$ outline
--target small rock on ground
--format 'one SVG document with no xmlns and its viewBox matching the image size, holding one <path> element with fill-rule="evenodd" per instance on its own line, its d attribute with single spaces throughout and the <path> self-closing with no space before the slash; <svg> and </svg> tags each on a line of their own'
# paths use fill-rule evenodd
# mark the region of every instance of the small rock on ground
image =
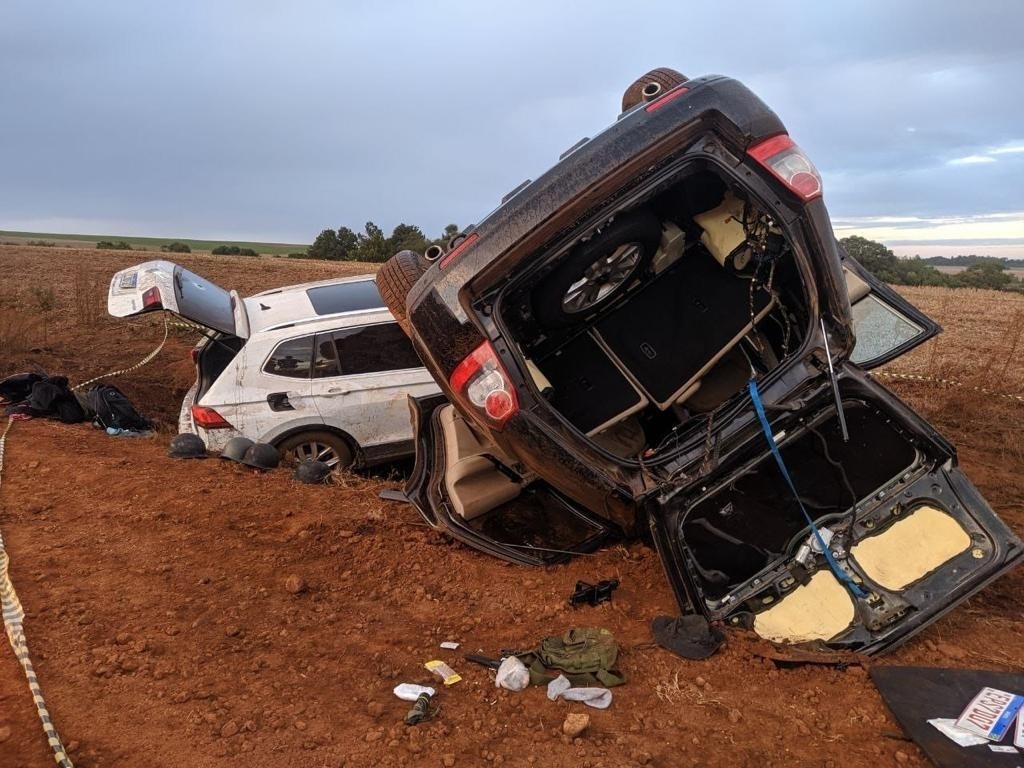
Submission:
<svg viewBox="0 0 1024 768">
<path fill-rule="evenodd" d="M 562 730 L 564 734 L 571 738 L 575 738 L 584 732 L 589 726 L 590 722 L 590 718 L 589 714 L 583 713 L 569 713 L 566 717 L 563 723 Z"/>
</svg>

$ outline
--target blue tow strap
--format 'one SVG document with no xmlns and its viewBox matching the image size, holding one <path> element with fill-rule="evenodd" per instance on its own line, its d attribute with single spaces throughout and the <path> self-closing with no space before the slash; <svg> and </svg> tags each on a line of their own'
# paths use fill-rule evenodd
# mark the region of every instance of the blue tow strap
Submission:
<svg viewBox="0 0 1024 768">
<path fill-rule="evenodd" d="M 866 598 L 867 594 L 840 567 L 833 557 L 820 532 L 804 505 L 797 491 L 776 443 L 759 394 L 755 380 L 752 378 L 748 384 L 749 392 L 764 434 L 767 440 L 773 456 L 787 484 L 807 522 L 817 543 L 821 550 L 830 568 L 838 580 L 846 585 L 852 594 L 860 598 Z"/>
</svg>

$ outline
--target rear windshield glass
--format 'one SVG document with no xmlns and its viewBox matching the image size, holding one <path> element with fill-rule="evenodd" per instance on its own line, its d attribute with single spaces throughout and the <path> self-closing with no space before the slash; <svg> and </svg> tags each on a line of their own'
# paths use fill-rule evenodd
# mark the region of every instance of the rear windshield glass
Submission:
<svg viewBox="0 0 1024 768">
<path fill-rule="evenodd" d="M 373 279 L 361 281 L 316 287 L 307 289 L 307 294 L 315 312 L 319 315 L 323 315 L 380 308 L 385 307 Z"/>
</svg>

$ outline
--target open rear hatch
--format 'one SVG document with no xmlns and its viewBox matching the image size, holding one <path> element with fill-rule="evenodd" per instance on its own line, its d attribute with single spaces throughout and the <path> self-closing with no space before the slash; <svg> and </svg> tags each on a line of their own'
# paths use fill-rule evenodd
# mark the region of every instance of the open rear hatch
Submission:
<svg viewBox="0 0 1024 768">
<path fill-rule="evenodd" d="M 242 338 L 249 338 L 249 324 L 243 303 L 236 292 L 226 290 L 175 263 L 165 260 L 155 260 L 142 263 L 117 272 L 111 280 L 108 296 L 108 313 L 116 317 L 126 317 L 159 310 L 167 310 L 189 321 L 221 333 Z"/>
<path fill-rule="evenodd" d="M 646 505 L 654 538 L 683 608 L 750 629 L 768 640 L 792 643 L 811 642 L 868 653 L 886 650 L 937 618 L 1020 561 L 1021 544 L 957 467 L 953 448 L 905 406 L 856 369 L 844 369 L 839 388 L 850 441 L 844 441 L 831 386 L 824 382 L 809 403 L 797 412 L 782 411 L 770 414 L 772 434 L 800 498 L 795 498 L 773 456 L 766 436 L 756 428 L 748 429 L 748 438 L 697 486 L 679 484 L 649 498 Z M 801 511 L 801 502 L 817 528 L 817 536 Z M 818 539 L 827 544 L 831 564 L 822 551 Z"/>
</svg>

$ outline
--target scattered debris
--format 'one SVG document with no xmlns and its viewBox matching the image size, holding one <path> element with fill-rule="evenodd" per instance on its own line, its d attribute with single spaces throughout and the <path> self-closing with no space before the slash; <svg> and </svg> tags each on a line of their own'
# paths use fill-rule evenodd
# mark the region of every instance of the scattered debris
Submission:
<svg viewBox="0 0 1024 768">
<path fill-rule="evenodd" d="M 175 436 L 170 442 L 168 451 L 168 455 L 174 458 L 191 459 L 205 459 L 207 456 L 205 444 L 200 437 L 192 433 L 182 433 Z"/>
<path fill-rule="evenodd" d="M 612 692 L 606 688 L 596 687 L 574 687 L 567 677 L 560 675 L 549 683 L 547 689 L 547 695 L 550 700 L 554 701 L 560 698 L 570 701 L 577 701 L 598 709 L 606 709 L 610 706 L 612 699 Z"/>
<path fill-rule="evenodd" d="M 985 686 L 968 704 L 956 722 L 957 727 L 975 734 L 991 741 L 999 742 L 1007 732 L 1024 703 L 1024 696 Z"/>
<path fill-rule="evenodd" d="M 508 656 L 500 662 L 495 679 L 495 686 L 504 688 L 513 691 L 520 691 L 528 687 L 531 681 L 529 670 L 517 656 Z"/>
<path fill-rule="evenodd" d="M 454 650 L 459 649 L 460 643 L 453 641 L 445 641 L 439 644 L 442 649 Z"/>
<path fill-rule="evenodd" d="M 436 691 L 433 687 L 410 683 L 401 683 L 393 689 L 394 694 L 400 699 L 406 701 L 415 701 L 424 693 L 434 697 Z"/>
<path fill-rule="evenodd" d="M 984 670 L 973 670 L 881 666 L 870 669 L 870 675 L 884 701 L 909 736 L 938 768 L 980 768 L 998 763 L 992 752 L 1016 752 L 1007 735 L 1015 717 L 1021 719 L 1023 696 L 1015 692 L 1024 690 L 1024 675 Z M 992 751 L 991 746 L 1008 747 Z"/>
<path fill-rule="evenodd" d="M 502 662 L 502 658 L 492 658 L 477 654 L 467 654 L 464 658 L 468 661 L 495 670 L 499 669 Z"/>
<path fill-rule="evenodd" d="M 424 664 L 425 668 L 442 678 L 445 686 L 449 686 L 458 682 L 463 678 L 442 660 L 431 660 Z"/>
<path fill-rule="evenodd" d="M 277 468 L 280 463 L 280 454 L 275 447 L 267 443 L 261 443 L 257 442 L 247 449 L 241 461 L 241 463 L 260 471 L 268 471 Z"/>
<path fill-rule="evenodd" d="M 293 479 L 304 484 L 322 484 L 328 481 L 331 476 L 332 471 L 329 465 L 324 462 L 313 459 L 307 459 L 302 461 L 297 465 L 293 475 Z"/>
<path fill-rule="evenodd" d="M 593 607 L 606 601 L 610 602 L 612 598 L 612 593 L 619 585 L 619 581 L 615 579 L 601 580 L 598 584 L 594 585 L 581 581 L 577 581 L 574 590 L 569 599 L 570 605 L 575 608 L 584 603 Z"/>
<path fill-rule="evenodd" d="M 407 714 L 404 721 L 406 725 L 415 725 L 427 718 L 429 715 L 429 705 L 431 697 L 430 693 L 423 692 L 417 698 L 414 705 Z"/>
<path fill-rule="evenodd" d="M 308 586 L 304 579 L 298 575 L 293 573 L 288 576 L 285 581 L 285 587 L 288 592 L 294 595 L 300 594 L 308 589 Z"/>
<path fill-rule="evenodd" d="M 721 630 L 710 625 L 704 616 L 692 614 L 679 617 L 659 616 L 652 621 L 651 627 L 656 643 L 684 658 L 692 660 L 703 660 L 715 653 L 724 641 L 725 637 Z"/>
</svg>

